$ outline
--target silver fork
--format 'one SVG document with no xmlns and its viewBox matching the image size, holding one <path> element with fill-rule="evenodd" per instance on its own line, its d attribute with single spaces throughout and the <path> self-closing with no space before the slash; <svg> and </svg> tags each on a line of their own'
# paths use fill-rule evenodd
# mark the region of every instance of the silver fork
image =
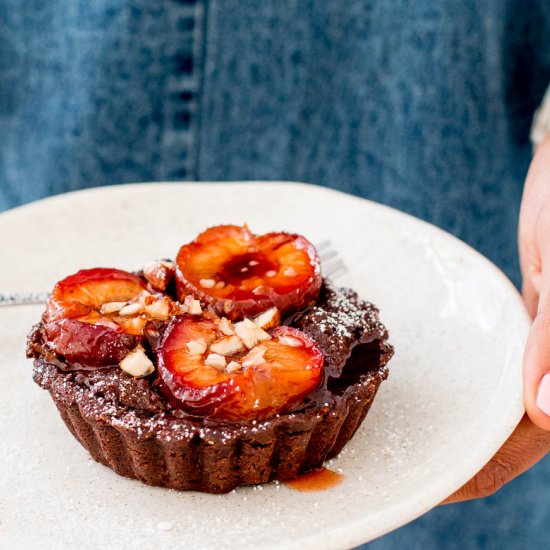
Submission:
<svg viewBox="0 0 550 550">
<path fill-rule="evenodd" d="M 322 241 L 316 245 L 322 265 L 322 271 L 324 276 L 334 278 L 341 276 L 347 271 L 347 267 L 338 255 L 337 251 L 332 246 L 330 241 Z M 38 304 L 45 304 L 49 297 L 49 292 L 15 292 L 13 293 L 0 293 L 0 307 L 5 306 L 33 305 Z"/>
<path fill-rule="evenodd" d="M 316 246 L 319 256 L 321 260 L 323 277 L 337 278 L 347 272 L 347 267 L 344 262 L 340 257 L 330 241 L 326 240 L 319 243 Z"/>
</svg>

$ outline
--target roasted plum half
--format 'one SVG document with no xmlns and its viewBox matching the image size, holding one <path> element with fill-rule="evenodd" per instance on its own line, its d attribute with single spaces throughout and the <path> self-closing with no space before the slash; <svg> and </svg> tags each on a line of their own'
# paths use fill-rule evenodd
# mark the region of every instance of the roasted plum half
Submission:
<svg viewBox="0 0 550 550">
<path fill-rule="evenodd" d="M 213 306 L 219 315 L 224 315 L 234 320 L 257 314 L 273 306 L 277 307 L 283 316 L 310 305 L 318 295 L 322 283 L 319 257 L 313 245 L 303 236 L 285 233 L 271 233 L 263 235 L 255 235 L 245 226 L 224 225 L 211 228 L 200 234 L 196 239 L 179 250 L 176 263 L 176 288 L 180 301 L 190 294 Z"/>
<path fill-rule="evenodd" d="M 159 388 L 172 405 L 194 415 L 233 421 L 240 420 L 260 420 L 287 409 L 319 386 L 324 378 L 324 358 L 319 348 L 300 331 L 286 326 L 278 326 L 270 334 L 249 318 L 234 324 L 226 318 L 221 319 L 184 315 L 176 317 L 168 328 L 158 350 L 158 364 Z"/>
<path fill-rule="evenodd" d="M 146 290 L 144 281 L 140 277 L 125 271 L 109 268 L 95 268 L 80 271 L 58 282 L 54 287 L 43 318 L 45 339 L 49 349 L 70 362 L 88 366 L 104 366 L 118 363 L 142 342 L 144 325 L 150 320 L 167 319 L 172 313 L 180 311 L 175 303 L 167 297 L 159 294 L 151 294 Z"/>
</svg>

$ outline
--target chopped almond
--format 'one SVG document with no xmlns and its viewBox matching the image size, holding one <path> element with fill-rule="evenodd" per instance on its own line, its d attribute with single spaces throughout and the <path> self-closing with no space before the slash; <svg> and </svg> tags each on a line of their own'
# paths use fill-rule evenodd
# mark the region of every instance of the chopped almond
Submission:
<svg viewBox="0 0 550 550">
<path fill-rule="evenodd" d="M 256 335 L 258 339 L 260 342 L 268 340 L 272 339 L 271 338 L 270 334 L 269 334 L 263 330 L 258 327 L 256 331 Z"/>
<path fill-rule="evenodd" d="M 146 290 L 144 290 L 138 294 L 134 300 L 134 301 L 138 301 L 143 304 L 149 303 L 152 301 L 154 301 L 155 297 L 149 292 Z"/>
<path fill-rule="evenodd" d="M 227 363 L 225 357 L 221 355 L 214 353 L 210 353 L 206 358 L 204 362 L 205 365 L 211 366 L 219 370 L 224 370 Z"/>
<path fill-rule="evenodd" d="M 300 339 L 285 335 L 284 336 L 280 336 L 278 339 L 281 344 L 289 346 L 298 348 L 303 346 L 303 342 Z"/>
<path fill-rule="evenodd" d="M 199 355 L 205 353 L 207 348 L 207 347 L 206 343 L 202 337 L 201 339 L 197 340 L 192 340 L 188 342 L 187 342 L 186 346 L 191 354 L 195 355 Z"/>
<path fill-rule="evenodd" d="M 279 325 L 281 321 L 281 317 L 278 308 L 274 307 L 265 311 L 259 315 L 254 318 L 253 321 L 259 328 L 266 330 L 275 327 Z"/>
<path fill-rule="evenodd" d="M 243 358 L 242 363 L 243 368 L 247 368 L 261 365 L 261 364 L 265 363 L 264 355 L 267 350 L 267 346 L 259 345 L 249 351 L 247 355 Z"/>
<path fill-rule="evenodd" d="M 238 336 L 234 335 L 233 336 L 229 336 L 218 341 L 211 345 L 210 348 L 212 352 L 225 356 L 234 355 L 245 350 L 244 344 Z"/>
<path fill-rule="evenodd" d="M 168 261 L 160 260 L 159 261 L 149 262 L 143 268 L 143 274 L 153 289 L 159 291 L 164 291 L 172 279 L 174 274 L 174 264 Z"/>
<path fill-rule="evenodd" d="M 100 319 L 94 324 L 98 325 L 105 326 L 114 330 L 117 331 L 120 329 L 120 326 L 116 323 L 108 319 L 102 318 L 104 319 Z"/>
<path fill-rule="evenodd" d="M 208 289 L 212 288 L 216 285 L 216 281 L 213 279 L 201 279 L 199 282 L 200 286 L 204 288 L 208 288 Z"/>
<path fill-rule="evenodd" d="M 119 315 L 122 316 L 133 316 L 142 312 L 143 310 L 143 306 L 139 303 L 131 303 L 133 304 L 128 304 L 121 309 L 120 308 Z"/>
<path fill-rule="evenodd" d="M 242 370 L 242 366 L 239 362 L 232 360 L 234 361 L 230 361 L 226 368 L 227 372 L 232 373 Z"/>
<path fill-rule="evenodd" d="M 230 336 L 235 334 L 235 332 L 233 328 L 233 324 L 225 317 L 224 317 L 220 320 L 218 328 L 225 336 Z"/>
<path fill-rule="evenodd" d="M 199 300 L 193 299 L 189 307 L 189 314 L 194 315 L 198 315 L 202 314 L 202 308 Z"/>
<path fill-rule="evenodd" d="M 187 295 L 183 301 L 181 307 L 182 311 L 185 313 L 189 313 L 189 308 L 194 299 L 192 295 Z"/>
<path fill-rule="evenodd" d="M 105 303 L 101 306 L 100 311 L 103 314 L 110 314 L 119 312 L 121 309 L 127 305 L 127 302 L 109 302 Z"/>
<path fill-rule="evenodd" d="M 236 333 L 248 349 L 252 349 L 257 344 L 262 341 L 268 340 L 272 337 L 259 327 L 252 321 L 249 319 L 244 319 L 244 320 L 235 324 L 234 327 Z"/>
<path fill-rule="evenodd" d="M 170 314 L 170 304 L 166 298 L 162 298 L 154 301 L 151 304 L 145 305 L 145 312 L 150 316 L 157 319 L 166 319 Z"/>
<path fill-rule="evenodd" d="M 122 370 L 133 377 L 139 378 L 147 376 L 155 370 L 153 363 L 146 355 L 144 350 L 140 345 L 132 351 L 121 361 L 119 365 Z"/>
</svg>

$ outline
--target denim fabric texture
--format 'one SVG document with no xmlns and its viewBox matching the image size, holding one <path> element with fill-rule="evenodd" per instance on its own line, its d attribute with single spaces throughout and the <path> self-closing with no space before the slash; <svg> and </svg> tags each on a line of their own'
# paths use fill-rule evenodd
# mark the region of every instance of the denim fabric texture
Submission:
<svg viewBox="0 0 550 550">
<path fill-rule="evenodd" d="M 163 0 L 56 0 L 0 0 L 0 211 L 52 194 L 93 186 L 140 181 L 286 179 L 322 184 L 397 207 L 452 232 L 491 258 L 519 285 L 516 239 L 517 219 L 523 183 L 531 154 L 528 136 L 531 118 L 550 80 L 550 3 L 546 0 Z M 371 544 L 372 548 L 543 548 L 550 535 L 550 464 L 548 459 L 490 499 L 437 509 L 410 525 Z"/>
</svg>

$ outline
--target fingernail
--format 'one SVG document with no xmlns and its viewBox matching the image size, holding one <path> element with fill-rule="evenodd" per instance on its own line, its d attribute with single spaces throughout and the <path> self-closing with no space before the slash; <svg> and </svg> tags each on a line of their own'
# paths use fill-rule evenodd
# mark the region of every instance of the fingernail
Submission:
<svg viewBox="0 0 550 550">
<path fill-rule="evenodd" d="M 546 373 L 543 377 L 540 382 L 537 394 L 536 400 L 536 404 L 539 409 L 547 415 L 550 416 L 550 373 Z"/>
</svg>

